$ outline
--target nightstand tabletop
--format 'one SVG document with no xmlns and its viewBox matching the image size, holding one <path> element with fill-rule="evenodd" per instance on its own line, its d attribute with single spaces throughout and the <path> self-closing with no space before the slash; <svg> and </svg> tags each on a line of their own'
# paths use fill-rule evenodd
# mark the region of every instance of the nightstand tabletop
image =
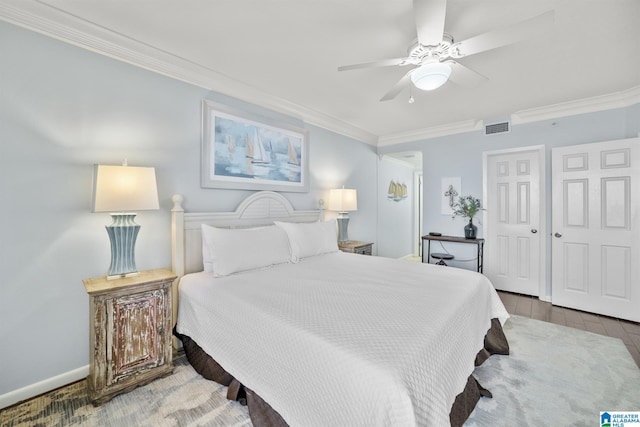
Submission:
<svg viewBox="0 0 640 427">
<path fill-rule="evenodd" d="M 99 294 L 103 292 L 110 292 L 118 289 L 136 285 L 155 282 L 175 279 L 177 277 L 171 270 L 165 269 L 156 269 L 150 270 L 141 271 L 139 275 L 135 276 L 109 280 L 104 276 L 86 279 L 83 280 L 84 285 L 86 290 L 89 295 Z"/>
<path fill-rule="evenodd" d="M 372 249 L 373 243 L 371 242 L 355 241 L 351 240 L 344 242 L 338 242 L 338 246 L 340 250 L 344 252 L 357 253 L 367 255 L 372 255 Z"/>
</svg>

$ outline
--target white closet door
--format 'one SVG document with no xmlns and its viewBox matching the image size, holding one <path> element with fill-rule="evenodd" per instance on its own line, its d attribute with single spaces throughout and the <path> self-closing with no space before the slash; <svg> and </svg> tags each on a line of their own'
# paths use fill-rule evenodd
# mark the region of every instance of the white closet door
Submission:
<svg viewBox="0 0 640 427">
<path fill-rule="evenodd" d="M 640 138 L 621 140 L 552 149 L 552 224 L 552 300 L 553 304 L 640 322 Z"/>
<path fill-rule="evenodd" d="M 492 282 L 496 289 L 537 296 L 544 296 L 544 249 L 541 244 L 544 234 L 544 195 L 540 195 L 544 190 L 544 147 L 526 147 L 522 149 L 484 153 L 485 169 L 485 243 L 484 273 Z"/>
</svg>

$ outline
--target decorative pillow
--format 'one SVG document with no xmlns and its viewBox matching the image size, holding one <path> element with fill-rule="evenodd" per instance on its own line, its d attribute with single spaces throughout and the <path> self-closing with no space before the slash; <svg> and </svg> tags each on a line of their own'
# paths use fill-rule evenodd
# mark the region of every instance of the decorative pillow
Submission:
<svg viewBox="0 0 640 427">
<path fill-rule="evenodd" d="M 338 251 L 337 238 L 336 219 L 324 222 L 304 223 L 274 222 L 277 226 L 282 228 L 287 233 L 291 250 L 291 262 L 297 262 L 303 258 Z"/>
<path fill-rule="evenodd" d="M 243 271 L 266 267 L 277 264 L 290 262 L 289 242 L 286 234 L 283 230 L 276 226 L 242 229 L 226 229 L 214 227 L 202 224 L 203 244 L 207 249 L 212 270 L 215 277 L 220 277 Z M 205 254 L 203 246 L 203 259 Z"/>
</svg>

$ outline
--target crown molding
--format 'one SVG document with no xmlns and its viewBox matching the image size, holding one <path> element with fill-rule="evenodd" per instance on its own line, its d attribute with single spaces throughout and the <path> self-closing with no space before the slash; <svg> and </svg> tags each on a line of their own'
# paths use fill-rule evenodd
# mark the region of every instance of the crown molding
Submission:
<svg viewBox="0 0 640 427">
<path fill-rule="evenodd" d="M 0 5 L 0 19 L 19 26 L 102 55 L 172 78 L 232 97 L 303 121 L 310 124 L 373 146 L 381 147 L 480 130 L 483 125 L 482 120 L 476 119 L 379 136 L 337 118 L 289 101 L 234 79 L 182 57 L 131 38 L 70 14 L 51 5 L 35 0 L 1 0 Z M 640 102 L 640 85 L 624 91 L 547 106 L 523 110 L 511 114 L 511 121 L 513 125 L 630 106 Z"/>
<path fill-rule="evenodd" d="M 399 133 L 386 135 L 379 137 L 378 144 L 379 147 L 389 146 L 404 143 L 450 135 L 481 130 L 484 123 L 480 120 L 467 120 L 464 121 L 426 128 Z"/>
<path fill-rule="evenodd" d="M 226 95 L 275 111 L 356 140 L 375 146 L 378 140 L 377 136 L 373 134 L 334 117 L 286 100 L 246 84 L 189 60 L 105 28 L 44 3 L 32 0 L 3 0 L 0 4 L 0 19 L 19 26 L 93 52 L 175 79 Z"/>
<path fill-rule="evenodd" d="M 512 125 L 534 122 L 612 109 L 628 107 L 640 103 L 640 85 L 630 89 L 610 94 L 576 100 L 563 103 L 519 111 L 511 114 L 510 119 Z M 378 142 L 379 147 L 387 146 L 467 132 L 481 130 L 484 125 L 482 119 L 459 122 L 405 132 L 380 136 Z"/>
<path fill-rule="evenodd" d="M 627 90 L 604 95 L 581 99 L 553 105 L 519 111 L 512 114 L 511 119 L 512 124 L 521 124 L 570 116 L 575 115 L 626 107 L 640 103 L 640 85 Z"/>
</svg>

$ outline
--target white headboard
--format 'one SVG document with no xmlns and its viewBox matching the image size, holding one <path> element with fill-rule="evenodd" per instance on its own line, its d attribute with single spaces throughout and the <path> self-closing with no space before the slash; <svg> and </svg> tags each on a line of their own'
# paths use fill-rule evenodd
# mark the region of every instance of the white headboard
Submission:
<svg viewBox="0 0 640 427">
<path fill-rule="evenodd" d="M 177 285 L 179 278 L 186 274 L 203 270 L 201 224 L 206 224 L 217 227 L 236 228 L 244 228 L 269 225 L 275 221 L 296 222 L 313 222 L 323 219 L 323 210 L 294 210 L 289 201 L 280 194 L 270 191 L 260 191 L 252 194 L 239 204 L 234 212 L 185 212 L 182 205 L 183 197 L 175 194 L 172 198 L 173 203 L 171 224 L 172 246 L 172 271 L 179 277 L 174 284 L 173 299 L 174 325 L 176 320 L 177 308 Z"/>
</svg>

